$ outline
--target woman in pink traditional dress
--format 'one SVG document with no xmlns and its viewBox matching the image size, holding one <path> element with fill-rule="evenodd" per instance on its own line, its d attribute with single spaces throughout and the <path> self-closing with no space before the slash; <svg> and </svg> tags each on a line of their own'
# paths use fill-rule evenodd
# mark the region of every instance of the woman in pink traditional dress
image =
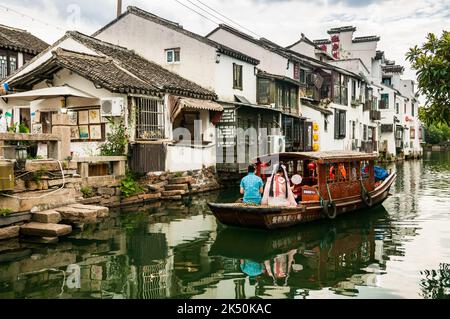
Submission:
<svg viewBox="0 0 450 319">
<path fill-rule="evenodd" d="M 277 206 L 296 206 L 297 204 L 293 193 L 291 189 L 289 180 L 285 165 L 276 165 L 273 172 L 271 177 L 267 181 L 264 192 L 262 201 L 262 205 Z"/>
</svg>

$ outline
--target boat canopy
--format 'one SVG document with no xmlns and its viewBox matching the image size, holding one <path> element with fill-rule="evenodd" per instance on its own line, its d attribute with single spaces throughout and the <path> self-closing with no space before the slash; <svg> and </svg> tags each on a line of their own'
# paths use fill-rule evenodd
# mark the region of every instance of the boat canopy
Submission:
<svg viewBox="0 0 450 319">
<path fill-rule="evenodd" d="M 320 164 L 325 163 L 342 162 L 365 161 L 376 160 L 379 156 L 375 153 L 367 153 L 352 151 L 325 151 L 321 152 L 291 152 L 268 154 L 255 158 L 255 162 L 258 159 L 263 162 L 273 161 L 274 159 L 278 159 L 280 161 L 305 160 L 315 160 Z"/>
</svg>

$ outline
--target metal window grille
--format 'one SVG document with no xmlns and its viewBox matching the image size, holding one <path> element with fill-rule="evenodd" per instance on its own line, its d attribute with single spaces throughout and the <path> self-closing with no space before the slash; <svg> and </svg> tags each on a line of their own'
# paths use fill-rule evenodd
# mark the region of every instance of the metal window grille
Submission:
<svg viewBox="0 0 450 319">
<path fill-rule="evenodd" d="M 6 78 L 8 74 L 7 73 L 8 68 L 7 63 L 7 56 L 5 55 L 0 55 L 0 79 Z"/>
<path fill-rule="evenodd" d="M 136 127 L 137 131 L 137 135 L 139 139 L 161 139 L 165 138 L 164 104 L 162 100 L 143 98 L 136 98 L 137 123 Z"/>
</svg>

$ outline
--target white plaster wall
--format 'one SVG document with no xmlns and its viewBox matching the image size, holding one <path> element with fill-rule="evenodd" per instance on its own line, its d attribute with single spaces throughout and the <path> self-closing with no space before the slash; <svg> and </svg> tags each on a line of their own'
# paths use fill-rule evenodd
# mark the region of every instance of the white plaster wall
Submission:
<svg viewBox="0 0 450 319">
<path fill-rule="evenodd" d="M 210 90 L 214 90 L 216 48 L 179 32 L 130 13 L 124 17 L 104 30 L 96 36 L 98 39 L 118 45 L 134 50 L 139 54 L 151 61 L 153 61 L 167 69 L 181 75 Z M 165 49 L 180 48 L 180 62 L 176 64 L 168 64 L 166 61 Z"/>
<path fill-rule="evenodd" d="M 168 148 L 166 160 L 166 170 L 171 172 L 175 172 L 191 170 L 197 170 L 201 169 L 205 167 L 215 166 L 216 162 L 216 148 L 214 143 L 205 147 L 177 146 L 173 146 L 169 145 Z"/>
<path fill-rule="evenodd" d="M 288 59 L 285 58 L 278 54 L 264 48 L 252 42 L 237 36 L 223 29 L 219 29 L 208 37 L 217 42 L 238 50 L 241 52 L 259 60 L 260 64 L 256 67 L 268 73 L 286 76 L 292 78 L 294 74 L 293 65 L 291 62 L 288 69 L 287 67 Z"/>
<path fill-rule="evenodd" d="M 291 50 L 298 53 L 303 54 L 312 58 L 317 58 L 316 54 L 315 47 L 309 44 L 304 41 L 301 41 L 289 49 Z"/>
<path fill-rule="evenodd" d="M 334 115 L 327 115 L 328 124 L 327 131 L 325 131 L 325 123 L 324 125 L 325 118 L 324 114 L 316 110 L 302 104 L 302 116 L 306 117 L 307 121 L 311 121 L 314 123 L 318 124 L 319 128 L 318 135 L 319 133 L 319 141 L 314 143 L 319 143 L 319 151 L 328 151 L 335 150 L 339 149 L 340 142 L 334 140 Z"/>
<path fill-rule="evenodd" d="M 235 95 L 243 96 L 252 103 L 256 105 L 256 89 L 257 83 L 255 73 L 255 69 L 253 65 L 241 61 L 237 61 L 234 59 L 223 54 L 220 59 L 220 63 L 216 65 L 216 70 L 214 82 L 216 91 L 220 100 L 227 101 L 235 101 Z M 233 89 L 233 63 L 235 63 L 242 66 L 243 77 L 242 90 L 237 89 Z"/>
<path fill-rule="evenodd" d="M 374 42 L 369 42 L 351 43 L 351 47 L 352 48 L 348 49 L 351 53 L 352 58 L 360 58 L 363 62 L 366 67 L 370 68 L 370 67 L 372 63 L 372 59 L 375 58 L 377 46 L 377 41 L 372 41 Z"/>
</svg>

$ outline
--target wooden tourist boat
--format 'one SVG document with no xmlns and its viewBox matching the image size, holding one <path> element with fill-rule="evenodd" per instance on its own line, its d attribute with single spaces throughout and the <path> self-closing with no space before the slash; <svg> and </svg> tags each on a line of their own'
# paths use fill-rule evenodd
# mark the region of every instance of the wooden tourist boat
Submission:
<svg viewBox="0 0 450 319">
<path fill-rule="evenodd" d="M 300 174 L 303 178 L 300 195 L 301 199 L 296 207 L 286 207 L 254 206 L 241 203 L 208 203 L 209 207 L 217 219 L 224 225 L 254 228 L 269 229 L 283 228 L 322 219 L 333 219 L 341 215 L 354 211 L 363 210 L 382 203 L 388 197 L 390 188 L 396 177 L 396 173 L 391 173 L 383 181 L 375 182 L 374 166 L 377 155 L 373 153 L 364 153 L 349 151 L 331 151 L 329 152 L 297 152 L 273 154 L 259 157 L 260 162 L 274 164 L 279 162 L 285 164 L 288 168 L 289 175 Z"/>
</svg>

